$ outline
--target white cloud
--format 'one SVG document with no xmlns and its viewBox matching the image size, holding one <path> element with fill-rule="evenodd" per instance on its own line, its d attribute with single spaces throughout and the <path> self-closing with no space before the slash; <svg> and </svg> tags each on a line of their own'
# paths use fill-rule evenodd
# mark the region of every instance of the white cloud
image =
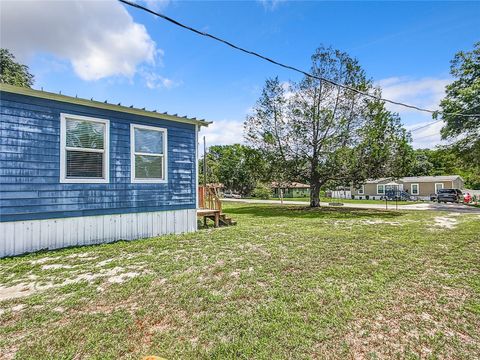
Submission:
<svg viewBox="0 0 480 360">
<path fill-rule="evenodd" d="M 415 148 L 433 148 L 437 145 L 446 144 L 446 142 L 441 140 L 441 136 L 440 133 L 441 129 L 444 125 L 443 121 L 439 122 L 433 123 L 433 119 L 428 121 L 426 121 L 405 126 L 406 130 L 411 130 L 422 127 L 422 128 L 417 131 L 412 132 L 412 139 L 413 137 L 412 146 Z"/>
<path fill-rule="evenodd" d="M 42 1 L 38 0 L 12 1 L 1 1 L 1 39 L 2 46 L 10 49 L 18 59 L 24 62 L 39 53 L 50 53 L 61 59 L 67 59 L 71 64 L 76 74 L 83 80 L 96 80 L 111 76 L 125 76 L 131 78 L 135 73 L 139 64 L 146 63 L 153 65 L 159 51 L 143 25 L 134 22 L 131 16 L 121 4 L 114 0 L 96 0 Z"/>
<path fill-rule="evenodd" d="M 198 139 L 202 141 L 204 135 L 206 139 L 207 146 L 216 145 L 224 145 L 238 143 L 244 143 L 243 134 L 243 121 L 235 120 L 219 120 L 214 122 L 206 128 L 203 128 L 200 134 L 201 139 Z M 203 146 L 202 149 L 203 152 Z"/>
<path fill-rule="evenodd" d="M 261 3 L 265 10 L 272 11 L 276 9 L 282 2 L 287 1 L 285 0 L 256 0 L 260 3 Z"/>
<path fill-rule="evenodd" d="M 381 80 L 377 83 L 382 89 L 382 97 L 414 105 L 419 107 L 428 108 L 433 110 L 437 110 L 441 99 L 445 96 L 445 86 L 451 82 L 451 79 L 447 78 L 424 78 L 414 79 L 406 77 L 392 77 Z M 387 104 L 390 110 L 401 113 L 412 112 L 417 112 L 415 110 L 395 105 Z"/>
<path fill-rule="evenodd" d="M 181 85 L 181 82 L 175 81 L 147 69 L 141 69 L 139 73 L 144 80 L 146 86 L 150 89 L 166 88 L 167 89 L 173 88 Z"/>
<path fill-rule="evenodd" d="M 445 86 L 451 82 L 451 78 L 423 78 L 391 77 L 376 82 L 382 89 L 382 96 L 389 99 L 433 110 L 438 110 L 440 101 L 445 96 Z M 412 145 L 416 148 L 432 148 L 445 142 L 441 141 L 440 131 L 443 126 L 443 122 L 438 122 L 412 133 L 413 140 Z M 398 112 L 408 131 L 425 125 L 433 121 L 431 114 L 387 103 L 386 106 L 391 111 Z"/>
<path fill-rule="evenodd" d="M 148 8 L 152 10 L 157 11 L 165 9 L 170 3 L 172 1 L 168 0 L 138 0 L 137 3 L 142 3 Z"/>
</svg>

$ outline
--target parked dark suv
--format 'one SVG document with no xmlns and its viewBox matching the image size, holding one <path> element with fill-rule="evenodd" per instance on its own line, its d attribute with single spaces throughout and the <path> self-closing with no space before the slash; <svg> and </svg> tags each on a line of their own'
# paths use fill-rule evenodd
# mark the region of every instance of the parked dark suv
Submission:
<svg viewBox="0 0 480 360">
<path fill-rule="evenodd" d="M 442 202 L 446 203 L 447 202 L 455 202 L 460 203 L 458 202 L 463 202 L 463 194 L 461 190 L 457 189 L 439 189 L 437 192 L 437 200 L 439 203 Z"/>
</svg>

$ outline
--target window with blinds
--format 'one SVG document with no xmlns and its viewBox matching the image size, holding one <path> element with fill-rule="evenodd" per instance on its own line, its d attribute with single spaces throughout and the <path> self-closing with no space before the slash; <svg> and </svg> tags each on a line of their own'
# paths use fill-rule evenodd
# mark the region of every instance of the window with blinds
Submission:
<svg viewBox="0 0 480 360">
<path fill-rule="evenodd" d="M 85 117 L 72 115 L 62 114 L 61 123 L 61 142 L 62 146 L 61 155 L 61 178 L 62 182 L 108 182 L 108 144 L 109 124 L 108 120 Z"/>
<path fill-rule="evenodd" d="M 162 182 L 166 181 L 166 172 L 167 156 L 166 151 L 167 133 L 166 129 L 149 126 L 131 124 L 131 164 L 132 182 Z"/>
</svg>

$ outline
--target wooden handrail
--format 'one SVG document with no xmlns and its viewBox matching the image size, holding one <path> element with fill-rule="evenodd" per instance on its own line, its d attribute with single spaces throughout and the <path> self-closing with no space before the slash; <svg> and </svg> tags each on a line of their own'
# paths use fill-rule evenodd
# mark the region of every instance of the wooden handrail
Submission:
<svg viewBox="0 0 480 360">
<path fill-rule="evenodd" d="M 220 210 L 221 213 L 222 208 L 222 204 L 220 198 L 219 198 L 215 188 L 211 187 L 199 186 L 198 192 L 199 196 L 199 207 L 202 209 Z"/>
</svg>

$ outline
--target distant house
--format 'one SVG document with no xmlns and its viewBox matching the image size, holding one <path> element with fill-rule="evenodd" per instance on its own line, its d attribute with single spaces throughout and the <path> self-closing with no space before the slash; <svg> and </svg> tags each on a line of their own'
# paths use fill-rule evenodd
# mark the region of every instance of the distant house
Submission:
<svg viewBox="0 0 480 360">
<path fill-rule="evenodd" d="M 199 128 L 210 124 L 205 121 L 128 107 L 0 84 L 1 133 L 0 142 L 0 257 L 47 249 L 108 242 L 122 239 L 127 240 L 160 235 L 195 231 L 197 227 L 198 178 L 197 141 Z"/>
<path fill-rule="evenodd" d="M 281 194 L 286 198 L 309 197 L 310 195 L 310 187 L 308 184 L 304 184 L 296 182 L 286 182 L 282 183 L 274 182 L 271 185 L 273 196 L 279 198 Z"/>
<path fill-rule="evenodd" d="M 384 178 L 373 180 L 369 180 L 364 184 L 357 188 L 351 187 L 351 197 L 357 199 L 383 199 L 389 190 L 397 190 L 402 191 L 421 200 L 429 200 L 431 195 L 436 194 L 439 189 L 448 188 L 464 189 L 464 180 L 458 175 L 453 175 L 451 176 L 429 176 L 407 177 L 396 179 L 388 178 Z"/>
</svg>

